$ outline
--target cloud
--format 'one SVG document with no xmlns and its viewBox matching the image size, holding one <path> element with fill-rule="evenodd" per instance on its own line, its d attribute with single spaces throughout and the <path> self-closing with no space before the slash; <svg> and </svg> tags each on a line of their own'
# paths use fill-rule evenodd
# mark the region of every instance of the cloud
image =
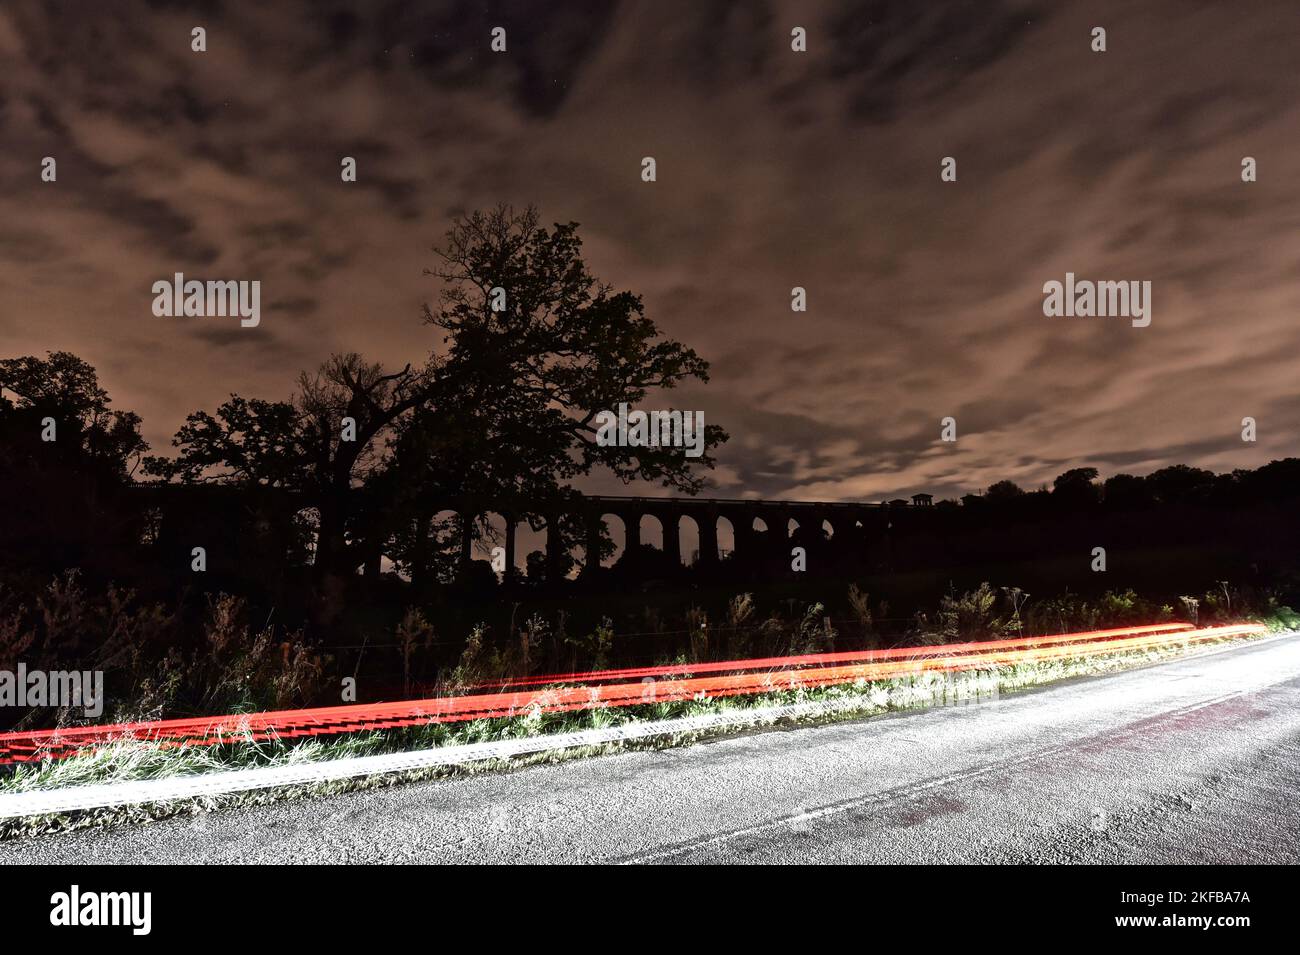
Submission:
<svg viewBox="0 0 1300 955">
<path fill-rule="evenodd" d="M 1300 77 L 1291 66 L 1300 28 L 1288 3 L 1258 4 L 1246 18 L 1221 5 L 1101 3 L 1082 7 L 1009 1 L 995 4 L 557 4 L 209 5 L 190 12 L 172 5 L 116 4 L 61 14 L 31 3 L 0 11 L 7 84 L 0 105 L 0 314 L 8 352 L 70 348 L 100 367 L 116 400 L 143 413 L 150 442 L 162 448 L 190 410 L 213 407 L 230 392 L 285 397 L 298 371 L 343 348 L 400 365 L 434 345 L 418 309 L 438 292 L 423 272 L 453 213 L 502 201 L 540 204 L 546 220 L 578 220 L 595 274 L 642 294 L 651 318 L 714 362 L 712 382 L 673 393 L 731 431 L 715 477 L 720 493 L 841 499 L 965 493 L 1006 477 L 1034 487 L 1071 466 L 1147 470 L 1177 462 L 1227 469 L 1292 454 L 1300 407 L 1292 398 L 1300 285 L 1291 248 L 1300 210 Z M 175 271 L 262 281 L 266 313 L 258 329 L 179 325 L 150 315 L 149 285 Z M 1044 318 L 1041 285 L 1065 275 L 1153 281 L 1154 323 L 1143 330 L 1121 321 Z M 1246 446 L 1237 437 L 1243 415 L 1260 419 L 1260 443 Z M 189 52 L 189 28 L 207 25 L 209 53 Z M 58 184 L 38 181 L 43 155 L 59 157 Z M 791 26 L 808 27 L 809 53 L 789 52 Z M 506 26 L 510 51 L 492 55 L 487 30 Z M 1109 53 L 1089 51 L 1089 30 L 1107 25 Z M 938 442 L 940 418 L 958 418 L 958 443 Z M 1239 182 L 1243 155 L 1259 159 L 1260 182 Z M 958 182 L 939 181 L 940 157 L 957 157 Z M 790 312 L 790 288 L 808 289 L 809 312 Z M 341 183 L 339 160 L 356 157 L 360 181 Z M 657 157 L 659 182 L 639 181 L 644 155 Z"/>
</svg>

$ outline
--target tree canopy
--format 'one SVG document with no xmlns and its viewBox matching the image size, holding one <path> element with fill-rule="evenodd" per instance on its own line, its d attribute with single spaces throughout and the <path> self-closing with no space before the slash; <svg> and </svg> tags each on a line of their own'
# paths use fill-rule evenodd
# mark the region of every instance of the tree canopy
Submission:
<svg viewBox="0 0 1300 955">
<path fill-rule="evenodd" d="M 440 334 L 418 366 L 391 372 L 355 353 L 333 356 L 315 372 L 300 375 L 296 394 L 286 401 L 232 396 L 214 412 L 195 411 L 174 438 L 175 458 L 148 458 L 147 473 L 169 480 L 247 484 L 295 490 L 320 511 L 319 564 L 343 572 L 358 564 L 357 556 L 415 528 L 417 538 L 426 535 L 433 500 L 466 495 L 516 508 L 521 516 L 538 513 L 548 501 L 571 491 L 571 480 L 603 467 L 625 482 L 647 479 L 690 495 L 699 491 L 725 431 L 706 424 L 703 456 L 689 459 L 680 448 L 604 446 L 596 441 L 596 416 L 623 403 L 635 405 L 688 379 L 708 381 L 708 363 L 687 346 L 663 336 L 636 295 L 596 280 L 585 263 L 576 222 L 542 227 L 537 210 L 501 207 L 456 218 L 427 273 L 443 283 L 437 306 L 425 306 L 424 322 Z"/>
</svg>

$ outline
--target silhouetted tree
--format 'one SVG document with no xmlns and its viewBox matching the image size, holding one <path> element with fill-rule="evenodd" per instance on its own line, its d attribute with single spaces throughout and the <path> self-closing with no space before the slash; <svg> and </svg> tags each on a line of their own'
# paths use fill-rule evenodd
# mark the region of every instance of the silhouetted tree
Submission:
<svg viewBox="0 0 1300 955">
<path fill-rule="evenodd" d="M 1098 476 L 1098 469 L 1091 467 L 1070 469 L 1054 479 L 1052 496 L 1059 506 L 1070 508 L 1082 508 L 1098 502 L 1100 494 L 1098 486 L 1094 483 Z"/>
<path fill-rule="evenodd" d="M 1288 458 L 1281 460 L 1276 460 L 1255 470 L 1239 470 L 1234 473 L 1241 497 L 1247 501 L 1284 499 L 1300 495 L 1300 458 Z"/>
<path fill-rule="evenodd" d="M 679 342 L 663 338 L 636 295 L 596 281 L 583 261 L 576 222 L 541 228 L 534 208 L 519 213 L 502 206 L 456 220 L 438 253 L 443 264 L 432 272 L 446 283 L 438 312 L 426 307 L 424 320 L 445 333 L 446 358 L 439 375 L 454 384 L 457 414 L 469 416 L 484 432 L 483 446 L 490 449 L 489 482 L 499 486 L 513 485 L 531 499 L 553 481 L 563 481 L 603 465 L 625 481 L 649 480 L 692 494 L 704 486 L 700 470 L 713 466 L 710 451 L 727 438 L 719 426 L 707 425 L 702 457 L 686 458 L 680 448 L 600 446 L 596 442 L 596 415 L 624 403 L 635 407 L 654 389 L 671 389 L 687 378 L 708 381 L 708 363 Z M 504 295 L 504 310 L 494 312 L 494 288 Z"/>
<path fill-rule="evenodd" d="M 1151 497 L 1144 478 L 1128 474 L 1119 474 L 1107 479 L 1103 485 L 1103 499 L 1108 506 L 1119 508 L 1138 508 L 1150 505 Z"/>
<path fill-rule="evenodd" d="M 324 572 L 346 572 L 351 564 L 348 531 L 352 490 L 373 474 L 378 463 L 378 441 L 401 418 L 432 399 L 437 386 L 433 361 L 421 369 L 386 373 L 380 364 L 367 362 L 355 353 L 333 356 L 313 374 L 304 372 L 299 379 L 299 391 L 292 402 L 277 402 L 233 396 L 212 415 L 202 411 L 192 413 L 171 443 L 182 450 L 175 459 L 151 458 L 145 462 L 148 473 L 189 483 L 228 483 L 274 487 L 301 492 L 304 504 L 318 508 L 319 520 L 316 566 Z"/>
<path fill-rule="evenodd" d="M 110 409 L 110 397 L 100 385 L 93 366 L 69 352 L 48 352 L 46 360 L 30 356 L 0 360 L 0 412 L 6 416 L 6 425 L 25 434 L 18 443 L 31 450 L 48 443 L 48 448 L 39 448 L 42 462 L 55 458 L 69 465 L 111 479 L 126 479 L 148 446 L 139 433 L 140 417 L 133 412 Z M 40 441 L 43 418 L 54 420 L 56 438 L 49 442 Z"/>
<path fill-rule="evenodd" d="M 1206 500 L 1213 489 L 1215 476 L 1211 471 L 1189 467 L 1185 465 L 1173 465 L 1153 472 L 1145 477 L 1144 486 L 1155 501 L 1166 504 L 1179 503 L 1193 503 Z"/>
<path fill-rule="evenodd" d="M 717 425 L 706 426 L 703 455 L 689 459 L 680 448 L 599 446 L 596 442 L 598 412 L 641 402 L 652 389 L 670 389 L 685 379 L 707 380 L 707 362 L 678 342 L 663 339 L 636 296 L 597 282 L 582 261 L 576 223 L 540 228 L 536 209 L 517 213 L 505 206 L 455 220 L 433 273 L 445 283 L 440 309 L 425 308 L 426 322 L 444 332 L 440 348 L 419 368 L 390 373 L 354 354 L 333 357 L 315 374 L 300 377 L 298 394 L 288 403 L 233 397 L 212 414 L 192 413 L 172 443 L 181 450 L 175 460 L 149 459 L 148 472 L 170 479 L 246 483 L 295 489 L 321 513 L 316 565 L 325 573 L 347 573 L 405 528 L 415 527 L 407 556 L 417 562 L 429 551 L 426 532 L 437 497 L 465 496 L 514 505 L 531 516 L 567 491 L 569 480 L 602 465 L 624 480 L 647 479 L 692 494 L 704 486 L 699 470 L 713 466 L 712 449 L 727 437 Z M 341 441 L 343 418 L 355 421 L 356 441 Z"/>
<path fill-rule="evenodd" d="M 20 561 L 27 570 L 59 571 L 73 567 L 112 567 L 117 549 L 134 531 L 115 501 L 147 446 L 139 432 L 140 418 L 136 413 L 111 409 L 109 395 L 99 384 L 94 368 L 68 352 L 52 352 L 44 359 L 28 356 L 0 360 L 0 498 L 4 503 L 4 517 L 0 521 L 0 560 Z"/>
<path fill-rule="evenodd" d="M 1025 492 L 1020 487 L 1010 480 L 1002 480 L 990 485 L 984 496 L 991 503 L 1001 503 L 1014 500 L 1024 496 Z"/>
</svg>

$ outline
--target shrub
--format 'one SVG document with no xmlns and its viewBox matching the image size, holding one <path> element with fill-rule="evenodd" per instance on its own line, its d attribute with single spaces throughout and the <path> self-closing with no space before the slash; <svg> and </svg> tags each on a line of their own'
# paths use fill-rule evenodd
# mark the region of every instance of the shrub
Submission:
<svg viewBox="0 0 1300 955">
<path fill-rule="evenodd" d="M 1016 621 L 1004 619 L 999 613 L 998 592 L 985 581 L 975 590 L 958 595 L 952 590 L 942 598 L 935 618 L 938 634 L 944 642 L 963 642 L 1001 637 L 1016 630 Z"/>
</svg>

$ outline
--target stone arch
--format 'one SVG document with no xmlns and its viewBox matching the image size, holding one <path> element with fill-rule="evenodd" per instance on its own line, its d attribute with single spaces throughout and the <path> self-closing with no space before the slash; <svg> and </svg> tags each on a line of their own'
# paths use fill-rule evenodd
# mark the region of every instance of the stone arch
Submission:
<svg viewBox="0 0 1300 955">
<path fill-rule="evenodd" d="M 499 509 L 487 509 L 477 514 L 477 520 L 485 529 L 484 534 L 473 543 L 472 559 L 486 561 L 491 567 L 495 561 L 497 547 L 501 549 L 501 554 L 504 571 L 498 571 L 493 567 L 499 582 L 505 582 L 511 575 L 512 569 L 517 576 L 519 572 L 517 551 L 512 538 L 515 528 L 511 527 L 512 516 Z"/>
<path fill-rule="evenodd" d="M 599 543 L 602 530 L 608 533 L 614 547 L 613 553 L 599 560 L 596 565 L 603 567 L 609 567 L 618 563 L 626 553 L 627 529 L 627 519 L 623 514 L 613 511 L 604 511 L 587 515 L 588 531 L 584 546 L 583 565 L 590 570 L 594 566 L 591 555 L 588 551 Z M 598 536 L 593 539 L 590 532 L 593 528 Z M 617 527 L 611 525 L 610 518 L 616 519 Z"/>
<path fill-rule="evenodd" d="M 714 519 L 716 530 L 719 560 L 736 553 L 736 543 L 735 525 L 731 519 L 723 514 Z"/>
<path fill-rule="evenodd" d="M 449 582 L 448 565 L 456 566 L 456 544 L 459 539 L 460 513 L 453 507 L 443 507 L 432 514 L 425 529 L 428 540 L 427 552 L 432 572 L 443 582 Z M 448 554 L 453 558 L 449 561 L 445 559 Z"/>
<path fill-rule="evenodd" d="M 663 519 L 657 514 L 648 512 L 640 515 L 638 522 L 640 533 L 640 540 L 642 544 L 648 544 L 660 550 L 664 548 L 665 527 Z"/>
<path fill-rule="evenodd" d="M 683 514 L 678 517 L 677 530 L 680 557 L 685 565 L 692 566 L 700 561 L 699 545 L 701 537 L 699 519 L 695 514 Z"/>
<path fill-rule="evenodd" d="M 562 511 L 545 515 L 544 521 L 546 578 L 548 585 L 554 585 L 567 578 L 575 566 L 580 568 L 582 563 L 574 561 L 571 548 L 565 543 L 562 524 L 566 522 L 566 516 Z"/>
</svg>

